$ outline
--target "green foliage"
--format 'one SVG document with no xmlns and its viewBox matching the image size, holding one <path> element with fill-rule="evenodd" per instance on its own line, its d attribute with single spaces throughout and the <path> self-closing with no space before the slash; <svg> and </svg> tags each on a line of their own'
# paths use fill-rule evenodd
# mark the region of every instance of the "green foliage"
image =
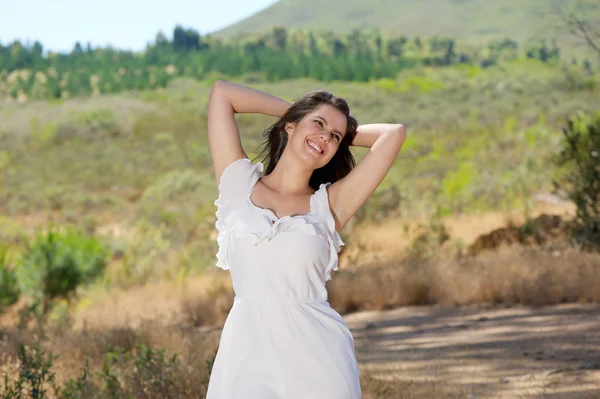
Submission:
<svg viewBox="0 0 600 399">
<path fill-rule="evenodd" d="M 3 150 L 1 151 L 0 152 L 0 170 L 4 169 L 10 162 L 10 157 L 8 151 Z"/>
<path fill-rule="evenodd" d="M 83 367 L 81 367 L 80 374 L 77 378 L 68 380 L 60 391 L 59 398 L 64 399 L 86 399 L 88 398 L 93 399 L 98 397 L 96 393 L 97 389 L 92 382 L 92 373 L 89 367 L 89 361 L 87 359 Z"/>
<path fill-rule="evenodd" d="M 178 389 L 177 384 L 177 376 L 175 372 L 180 363 L 176 354 L 170 357 L 166 357 L 164 349 L 155 349 L 143 344 L 139 344 L 134 354 L 131 358 L 124 358 L 121 362 L 126 362 L 131 361 L 135 367 L 131 370 L 135 373 L 127 373 L 125 378 L 129 381 L 127 385 L 133 392 L 160 392 L 164 398 L 173 396 Z"/>
<path fill-rule="evenodd" d="M 441 90 L 444 86 L 443 82 L 433 80 L 428 77 L 411 76 L 407 78 L 400 82 L 398 86 L 398 91 L 414 91 L 418 92 L 425 93 L 432 91 L 437 91 Z"/>
<path fill-rule="evenodd" d="M 0 71 L 8 72 L 0 76 L 0 95 L 24 98 L 47 99 L 160 88 L 168 88 L 172 82 L 182 78 L 210 81 L 220 78 L 230 79 L 235 77 L 256 83 L 302 78 L 309 78 L 321 81 L 355 81 L 364 82 L 386 78 L 393 79 L 403 70 L 423 66 L 445 66 L 465 64 L 477 67 L 488 67 L 523 58 L 539 59 L 546 63 L 555 62 L 560 56 L 553 42 L 542 42 L 520 48 L 514 40 L 506 39 L 480 43 L 477 48 L 471 48 L 448 37 L 433 36 L 413 41 L 404 36 L 389 36 L 377 31 L 353 31 L 348 33 L 289 31 L 284 27 L 275 27 L 269 32 L 246 36 L 233 41 L 224 41 L 214 36 L 203 38 L 196 31 L 178 26 L 174 29 L 171 41 L 162 34 L 140 54 L 108 48 L 86 49 L 79 48 L 68 54 L 32 57 L 33 48 L 27 48 L 17 41 L 6 46 L 0 45 Z M 81 121 L 93 135 L 100 131 L 116 134 L 120 133 L 110 114 L 83 115 Z M 442 89 L 443 83 L 415 77 L 401 83 L 395 90 L 406 91 L 429 91 Z M 54 132 L 51 126 L 38 127 L 36 134 L 40 137 L 52 136 L 67 137 L 80 126 L 59 125 Z M 475 69 L 466 72 L 475 73 Z"/>
<path fill-rule="evenodd" d="M 143 284 L 153 277 L 165 278 L 170 277 L 162 274 L 166 271 L 166 257 L 168 254 L 171 246 L 168 238 L 172 230 L 163 224 L 156 226 L 145 220 L 141 220 L 135 224 L 124 244 L 125 248 L 123 255 L 123 267 L 109 273 L 105 278 L 109 284 L 121 287 L 126 287 Z"/>
<path fill-rule="evenodd" d="M 185 234 L 202 220 L 201 209 L 202 205 L 214 201 L 209 193 L 213 192 L 215 184 L 212 177 L 199 174 L 191 169 L 172 171 L 160 177 L 144 191 L 138 202 L 137 207 L 139 216 L 146 219 L 156 225 L 165 225 L 171 228 L 178 228 Z"/>
<path fill-rule="evenodd" d="M 115 231 L 114 246 L 122 255 L 104 275 L 101 284 L 127 286 L 160 279 L 181 278 L 213 265 L 216 248 L 214 232 L 214 200 L 216 191 L 206 133 L 206 103 L 210 88 L 206 83 L 179 77 L 165 90 L 146 95 L 125 95 L 65 100 L 60 104 L 8 104 L 0 110 L 3 125 L 0 146 L 5 145 L 10 157 L 10 165 L 1 176 L 0 197 L 5 217 L 0 217 L 0 240 L 19 246 L 24 228 L 15 222 L 27 211 L 60 209 L 66 221 L 82 228 L 89 224 L 89 231 Z M 290 100 L 317 86 L 323 87 L 348 100 L 353 114 L 362 123 L 379 122 L 401 122 L 407 125 L 410 133 L 385 182 L 356 215 L 363 220 L 380 220 L 400 213 L 404 217 L 429 215 L 437 204 L 444 204 L 450 213 L 506 209 L 523 206 L 533 194 L 552 190 L 548 155 L 556 151 L 561 135 L 553 127 L 574 109 L 593 110 L 600 106 L 597 89 L 571 91 L 561 90 L 562 69 L 532 60 L 485 68 L 465 66 L 405 71 L 395 79 L 374 81 L 370 84 L 339 82 L 323 84 L 308 79 L 253 85 L 259 89 Z M 273 122 L 271 117 L 241 114 L 237 118 L 244 147 L 250 156 L 261 140 L 261 132 Z M 15 140 L 29 137 L 33 127 L 56 126 L 64 123 L 76 127 L 75 136 L 59 145 L 38 145 L 37 140 Z M 124 135 L 101 134 L 102 140 L 78 141 L 83 126 L 117 119 Z M 396 85 L 412 76 L 428 81 L 444 83 L 439 90 L 425 92 L 396 90 Z M 401 189 L 400 210 L 392 189 L 394 185 L 408 190 Z M 361 148 L 351 148 L 358 161 L 366 152 Z M 388 83 L 392 90 L 381 90 Z"/>
<path fill-rule="evenodd" d="M 573 238 L 576 243 L 584 248 L 600 250 L 600 113 L 593 115 L 580 114 L 569 119 L 566 127 L 562 129 L 563 137 L 561 149 L 555 160 L 559 167 L 565 168 L 559 181 L 577 206 L 576 225 Z"/>
<path fill-rule="evenodd" d="M 101 275 L 106 264 L 108 253 L 96 238 L 88 237 L 72 228 L 67 228 L 62 233 L 52 225 L 45 234 L 38 231 L 32 243 L 27 241 L 25 250 L 17 266 L 17 277 L 21 291 L 32 300 L 41 300 L 43 307 L 43 313 L 47 312 L 51 300 L 58 297 L 68 298 L 79 285 L 88 283 Z"/>
<path fill-rule="evenodd" d="M 16 275 L 13 269 L 9 268 L 8 261 L 8 244 L 0 244 L 0 313 L 7 307 L 17 302 L 20 292 L 18 287 Z"/>
<path fill-rule="evenodd" d="M 54 128 L 53 134 L 49 135 L 56 143 L 61 143 L 67 140 L 74 139 L 85 141 L 100 140 L 108 136 L 116 137 L 122 134 L 121 128 L 113 111 L 109 109 L 95 109 L 78 113 L 74 118 L 64 121 Z M 52 128 L 47 126 L 46 130 Z"/>
<path fill-rule="evenodd" d="M 254 87 L 290 100 L 317 86 L 321 86 L 347 99 L 360 123 L 381 122 L 404 122 L 411 131 L 390 173 L 390 183 L 412 186 L 407 202 L 406 213 L 428 213 L 441 201 L 456 211 L 495 209 L 519 206 L 535 193 L 551 189 L 547 155 L 555 151 L 561 135 L 554 127 L 575 109 L 590 111 L 600 106 L 597 89 L 568 91 L 558 84 L 563 78 L 562 69 L 531 60 L 487 68 L 474 68 L 472 72 L 464 65 L 415 71 L 404 71 L 397 79 L 381 80 L 381 87 L 389 83 L 392 90 L 378 89 L 375 80 L 370 84 L 338 82 L 323 84 L 310 80 L 301 80 L 259 84 Z M 37 103 L 30 106 L 7 105 L 0 112 L 9 140 L 2 139 L 9 149 L 11 166 L 0 187 L 0 197 L 5 215 L 16 216 L 37 209 L 62 209 L 69 217 L 69 222 L 83 227 L 84 215 L 109 215 L 129 208 L 155 225 L 164 221 L 183 230 L 168 232 L 165 238 L 175 237 L 178 244 L 187 233 L 189 242 L 205 242 L 192 228 L 193 221 L 210 213 L 208 201 L 193 198 L 193 193 L 183 194 L 165 202 L 167 211 L 161 219 L 161 201 L 139 204 L 140 194 L 169 174 L 193 170 L 206 179 L 207 185 L 197 190 L 205 198 L 214 198 L 216 188 L 213 181 L 206 129 L 206 103 L 210 88 L 201 82 L 178 78 L 169 89 L 154 93 L 159 99 L 145 99 L 128 95 L 88 98 L 83 110 L 79 100 L 66 100 L 59 106 Z M 93 110 L 110 110 L 121 123 L 122 136 L 99 135 L 105 138 L 83 143 L 73 139 L 56 146 L 38 146 L 33 142 L 13 142 L 9 138 L 29 136 L 34 113 L 39 127 L 65 123 L 77 127 L 80 113 L 93 114 Z M 262 139 L 260 134 L 272 121 L 269 116 L 239 115 L 238 120 L 244 148 L 251 153 Z M 429 92 L 397 91 L 396 84 L 411 77 L 445 83 L 443 88 Z M 473 164 L 476 172 L 469 181 L 460 178 L 468 175 L 468 166 L 461 165 Z M 0 219 L 0 237 L 13 230 Z M 194 256 L 187 264 L 196 263 Z"/>
<path fill-rule="evenodd" d="M 4 388 L 1 394 L 0 398 L 5 399 L 43 399 L 48 398 L 47 384 L 52 386 L 56 394 L 55 374 L 51 369 L 57 357 L 51 354 L 48 354 L 38 346 L 32 347 L 21 345 L 18 352 L 19 366 L 18 378 L 14 381 L 10 381 L 7 374 L 4 375 Z"/>
<path fill-rule="evenodd" d="M 478 174 L 477 168 L 475 166 L 472 162 L 464 161 L 459 166 L 458 170 L 452 171 L 447 174 L 442 183 L 444 194 L 451 198 L 453 198 L 465 193 L 470 184 Z"/>
<path fill-rule="evenodd" d="M 383 222 L 386 218 L 399 216 L 401 202 L 403 198 L 397 185 L 392 184 L 388 187 L 379 189 L 374 192 L 363 206 L 357 212 L 354 219 L 359 222 L 367 220 L 377 223 Z"/>
<path fill-rule="evenodd" d="M 143 344 L 138 344 L 134 351 L 121 351 L 114 349 L 106 352 L 99 370 L 91 370 L 87 359 L 81 368 L 79 376 L 70 379 L 61 386 L 55 382 L 55 373 L 52 369 L 58 356 L 46 352 L 38 346 L 30 347 L 22 345 L 19 349 L 19 372 L 17 378 L 11 380 L 7 374 L 4 375 L 4 387 L 0 391 L 0 399 L 47 399 L 51 398 L 64 399 L 139 398 L 196 397 L 202 393 L 191 391 L 186 385 L 187 381 L 180 381 L 181 376 L 186 372 L 176 355 L 167 357 L 164 349 L 155 349 Z M 207 368 L 212 365 L 207 363 Z"/>
<path fill-rule="evenodd" d="M 386 92 L 391 93 L 399 90 L 396 82 L 395 79 L 389 78 L 384 78 L 371 82 L 373 86 L 378 88 Z"/>
<path fill-rule="evenodd" d="M 443 36 L 451 36 L 462 42 L 474 45 L 493 40 L 500 44 L 509 38 L 520 43 L 542 36 L 557 36 L 563 38 L 570 33 L 558 30 L 561 23 L 553 1 L 543 0 L 503 0 L 499 2 L 487 2 L 483 5 L 475 1 L 463 0 L 431 0 L 426 2 L 407 0 L 388 2 L 383 1 L 367 4 L 362 0 L 346 0 L 342 3 L 331 2 L 325 3 L 318 0 L 289 0 L 277 2 L 268 8 L 213 34 L 214 36 L 226 38 L 238 38 L 258 33 L 264 33 L 271 29 L 274 21 L 283 26 L 293 29 L 304 28 L 314 32 L 330 29 L 339 34 L 351 34 L 353 30 L 358 29 L 377 35 L 376 29 L 396 35 L 407 35 L 409 44 L 418 45 L 412 38 L 428 36 L 435 32 Z M 600 13 L 596 0 L 577 0 L 569 3 L 580 6 L 577 15 L 590 15 L 590 28 L 593 21 L 597 21 Z M 503 55 L 497 45 L 499 56 Z M 397 46 L 392 45 L 392 51 Z"/>
<path fill-rule="evenodd" d="M 77 117 L 77 121 L 80 125 L 89 129 L 93 131 L 113 131 L 118 129 L 118 124 L 115 115 L 111 110 L 105 109 L 99 109 L 80 113 Z"/>
<path fill-rule="evenodd" d="M 10 218 L 0 215 L 0 242 L 9 243 L 16 243 L 21 241 L 25 239 L 26 235 L 25 228 L 15 221 Z"/>
</svg>

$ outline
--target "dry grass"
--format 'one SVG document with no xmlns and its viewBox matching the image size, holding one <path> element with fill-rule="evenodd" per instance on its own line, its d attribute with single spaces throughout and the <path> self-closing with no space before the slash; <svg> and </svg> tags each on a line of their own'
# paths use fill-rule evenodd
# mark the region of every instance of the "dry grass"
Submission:
<svg viewBox="0 0 600 399">
<path fill-rule="evenodd" d="M 153 325 L 148 325 L 141 329 L 114 329 L 103 331 L 89 331 L 71 332 L 65 335 L 50 334 L 47 339 L 42 341 L 42 348 L 48 353 L 60 354 L 52 367 L 59 385 L 81 374 L 82 367 L 88 360 L 92 381 L 98 391 L 106 379 L 100 375 L 106 354 L 115 350 L 122 353 L 132 353 L 139 342 L 152 347 L 165 348 L 167 355 L 177 354 L 179 361 L 178 365 L 157 371 L 163 380 L 159 385 L 154 381 L 148 381 L 148 376 L 136 367 L 117 359 L 112 362 L 112 372 L 118 379 L 123 390 L 136 398 L 161 398 L 166 397 L 189 398 L 205 398 L 209 375 L 209 366 L 217 348 L 218 332 L 202 332 L 197 329 L 167 329 Z M 361 385 L 365 399 L 386 398 L 441 398 L 450 399 L 466 397 L 467 389 L 438 381 L 406 381 L 378 378 L 368 368 L 361 366 Z M 0 372 L 15 376 L 18 368 L 17 353 L 19 344 L 32 345 L 41 341 L 30 331 L 9 330 L 0 333 Z"/>
<path fill-rule="evenodd" d="M 600 284 L 600 255 L 584 253 L 568 248 L 553 250 L 515 246 L 506 246 L 495 251 L 483 253 L 477 257 L 445 258 L 441 255 L 426 260 L 402 259 L 385 264 L 338 273 L 328 286 L 329 298 L 332 307 L 343 313 L 360 310 L 380 310 L 409 305 L 438 304 L 449 306 L 475 304 L 499 304 L 547 305 L 569 302 L 600 302 L 600 292 L 597 288 Z"/>
<path fill-rule="evenodd" d="M 136 329 L 128 328 L 82 331 L 71 331 L 57 334 L 50 331 L 44 339 L 33 331 L 11 329 L 0 333 L 0 373 L 7 373 L 13 377 L 17 374 L 19 364 L 17 353 L 20 345 L 40 345 L 45 352 L 59 355 L 51 369 L 56 375 L 56 379 L 59 385 L 80 375 L 83 365 L 88 361 L 93 383 L 99 388 L 107 380 L 100 375 L 107 353 L 121 353 L 124 357 L 111 360 L 109 363 L 115 376 L 119 379 L 122 387 L 135 398 L 154 398 L 163 397 L 198 398 L 205 394 L 209 376 L 209 367 L 216 351 L 219 335 L 217 331 L 203 331 L 192 328 L 165 327 L 154 324 L 148 324 Z M 143 365 L 127 360 L 130 355 L 135 353 L 139 344 L 144 344 L 150 348 L 165 348 L 166 359 L 177 354 L 177 363 L 168 367 L 162 367 L 154 361 L 150 361 Z"/>
<path fill-rule="evenodd" d="M 412 217 L 387 218 L 380 223 L 355 223 L 351 221 L 344 231 L 348 238 L 348 244 L 340 254 L 340 265 L 345 270 L 354 270 L 380 263 L 388 263 L 403 257 L 420 234 L 428 232 L 428 219 Z M 495 211 L 466 214 L 454 214 L 442 217 L 441 221 L 445 227 L 454 245 L 460 245 L 466 248 L 482 244 L 489 249 L 491 242 L 485 237 L 503 229 L 517 227 L 526 224 L 528 220 L 551 216 L 560 216 L 562 221 L 567 222 L 573 218 L 576 212 L 575 205 L 569 201 L 564 201 L 558 204 L 551 204 L 547 202 L 534 199 L 527 213 L 514 210 L 503 212 Z M 550 226 L 542 224 L 537 230 L 543 230 Z M 477 240 L 484 241 L 479 244 L 475 244 Z"/>
<path fill-rule="evenodd" d="M 210 289 L 209 292 L 203 295 L 191 294 L 184 298 L 181 305 L 185 323 L 192 326 L 219 325 L 223 325 L 233 304 L 234 298 L 234 293 L 231 285 L 221 284 Z"/>
<path fill-rule="evenodd" d="M 164 348 L 168 356 L 176 354 L 179 360 L 176 365 L 157 369 L 149 376 L 123 359 L 114 360 L 113 367 L 124 388 L 135 397 L 173 397 L 192 398 L 203 397 L 207 386 L 211 363 L 217 348 L 220 329 L 209 327 L 222 325 L 232 304 L 233 294 L 228 273 L 208 273 L 181 281 L 165 281 L 132 288 L 87 293 L 72 311 L 70 324 L 55 330 L 49 326 L 43 335 L 33 329 L 17 329 L 15 312 L 6 314 L 0 324 L 0 376 L 4 371 L 14 376 L 17 369 L 17 352 L 20 345 L 40 344 L 44 350 L 60 355 L 52 369 L 61 383 L 80 374 L 82 365 L 88 360 L 95 384 L 100 387 L 103 377 L 99 373 L 110 351 L 133 354 L 140 343 L 153 348 Z M 387 241 L 377 240 L 384 261 L 347 268 L 344 264 L 327 286 L 331 305 L 341 313 L 363 310 L 380 310 L 410 305 L 438 304 L 446 306 L 477 304 L 507 304 L 544 305 L 568 302 L 600 302 L 600 268 L 600 255 L 581 252 L 569 247 L 555 218 L 542 218 L 529 227 L 532 237 L 547 237 L 505 246 L 503 240 L 486 243 L 476 256 L 468 256 L 451 244 L 436 248 L 436 237 L 424 243 L 435 246 L 427 249 L 427 256 L 415 256 L 414 244 L 405 244 L 399 252 L 390 237 Z M 361 382 L 364 398 L 466 398 L 470 393 L 469 388 L 446 381 L 410 378 L 401 380 L 374 374 L 367 365 L 361 363 Z M 498 236 L 498 231 L 513 232 L 518 227 L 510 226 L 494 229 L 481 225 L 477 226 L 485 232 L 481 237 Z M 460 222 L 454 221 L 454 231 L 461 231 Z M 540 234 L 535 223 L 545 227 Z M 420 235 L 408 232 L 412 239 Z M 414 256 L 405 256 L 411 249 Z M 474 238 L 472 245 L 482 241 Z"/>
<path fill-rule="evenodd" d="M 377 375 L 368 368 L 362 366 L 361 371 L 361 384 L 364 399 L 418 399 L 427 398 L 460 399 L 468 398 L 470 393 L 468 389 L 460 386 L 438 381 L 409 381 L 377 377 Z"/>
</svg>

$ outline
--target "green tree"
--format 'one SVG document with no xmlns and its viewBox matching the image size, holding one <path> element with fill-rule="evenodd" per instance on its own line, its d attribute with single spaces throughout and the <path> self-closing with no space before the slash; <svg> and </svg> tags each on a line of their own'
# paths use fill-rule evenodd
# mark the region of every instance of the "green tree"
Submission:
<svg viewBox="0 0 600 399">
<path fill-rule="evenodd" d="M 40 301 L 42 305 L 42 313 L 47 313 L 52 299 L 59 297 L 68 298 L 79 285 L 88 283 L 102 274 L 107 260 L 108 254 L 99 241 L 92 237 L 88 237 L 71 228 L 67 228 L 64 232 L 60 232 L 55 226 L 51 226 L 45 233 L 38 233 L 34 239 L 26 243 L 26 249 L 18 263 L 16 270 L 20 291 L 29 297 L 33 302 Z"/>
<path fill-rule="evenodd" d="M 556 159 L 557 165 L 564 169 L 564 174 L 556 184 L 564 187 L 577 207 L 573 237 L 575 242 L 584 248 L 600 250 L 600 112 L 595 115 L 580 114 L 568 120 L 566 127 L 562 129 L 563 137 L 561 150 Z"/>
</svg>

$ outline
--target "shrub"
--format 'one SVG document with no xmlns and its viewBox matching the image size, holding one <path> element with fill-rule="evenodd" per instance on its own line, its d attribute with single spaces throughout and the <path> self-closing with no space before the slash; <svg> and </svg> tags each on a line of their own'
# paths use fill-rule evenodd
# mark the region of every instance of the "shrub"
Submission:
<svg viewBox="0 0 600 399">
<path fill-rule="evenodd" d="M 400 206 L 404 198 L 397 185 L 392 184 L 388 187 L 377 190 L 357 212 L 354 219 L 358 222 L 369 221 L 380 223 L 390 217 L 396 217 L 400 215 Z"/>
<path fill-rule="evenodd" d="M 110 350 L 104 354 L 104 359 L 99 370 L 90 370 L 88 359 L 81 368 L 79 376 L 75 379 L 71 378 L 61 386 L 56 383 L 56 375 L 53 370 L 57 356 L 42 349 L 38 346 L 31 347 L 20 345 L 18 353 L 19 367 L 17 377 L 11 379 L 6 373 L 4 377 L 4 386 L 0 393 L 1 399 L 19 399 L 30 398 L 35 399 L 54 398 L 67 399 L 122 398 L 183 397 L 192 397 L 193 389 L 180 381 L 184 372 L 183 366 L 176 355 L 166 357 L 164 349 L 155 349 L 139 343 L 134 353 L 127 351 Z"/>
<path fill-rule="evenodd" d="M 70 119 L 60 123 L 55 127 L 50 126 L 46 135 L 54 138 L 55 143 L 59 144 L 72 139 L 76 139 L 89 142 L 90 141 L 100 140 L 106 137 L 117 137 L 123 135 L 123 129 L 119 124 L 113 111 L 106 109 L 99 109 L 83 112 L 76 115 L 74 120 Z"/>
<path fill-rule="evenodd" d="M 562 186 L 576 205 L 577 209 L 573 234 L 573 241 L 583 248 L 600 250 L 600 113 L 593 115 L 580 114 L 568 120 L 566 127 L 562 129 L 563 136 L 561 149 L 555 160 L 558 166 L 563 168 L 564 173 L 557 184 Z"/>
<path fill-rule="evenodd" d="M 18 300 L 19 294 L 19 289 L 18 289 L 16 276 L 14 271 L 8 267 L 8 259 L 7 257 L 8 245 L 0 245 L 0 313 L 5 308 L 13 304 Z"/>
<path fill-rule="evenodd" d="M 33 347 L 29 347 L 21 345 L 18 352 L 19 366 L 18 378 L 10 382 L 7 374 L 4 375 L 4 388 L 1 394 L 2 399 L 19 399 L 23 398 L 40 399 L 46 398 L 46 388 L 48 384 L 54 388 L 56 394 L 57 389 L 54 383 L 55 378 L 55 374 L 51 369 L 57 356 L 50 354 L 47 355 L 39 346 Z"/>
<path fill-rule="evenodd" d="M 52 225 L 46 233 L 38 233 L 33 242 L 26 242 L 26 248 L 17 267 L 17 278 L 21 291 L 31 299 L 41 301 L 43 314 L 47 313 L 48 307 L 51 300 L 58 297 L 68 298 L 78 286 L 89 282 L 101 275 L 106 264 L 108 253 L 96 238 L 86 236 L 72 228 L 67 228 L 64 232 L 60 232 Z"/>
</svg>

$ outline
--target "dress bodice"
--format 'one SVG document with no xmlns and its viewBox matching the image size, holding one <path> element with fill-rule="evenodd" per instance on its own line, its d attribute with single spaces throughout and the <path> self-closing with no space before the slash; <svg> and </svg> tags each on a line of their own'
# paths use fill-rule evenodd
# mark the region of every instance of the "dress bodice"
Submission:
<svg viewBox="0 0 600 399">
<path fill-rule="evenodd" d="M 335 222 L 329 206 L 327 186 L 331 183 L 323 183 L 310 199 L 310 210 L 307 214 L 278 217 L 270 210 L 256 206 L 251 200 L 250 196 L 264 168 L 261 162 L 254 164 L 247 158 L 242 158 L 227 166 L 222 174 L 219 186 L 219 196 L 216 201 L 218 238 L 217 266 L 230 271 L 235 292 L 237 298 L 278 298 L 304 302 L 320 302 L 328 300 L 324 283 L 331 278 L 331 271 L 338 269 L 338 253 L 344 243 L 335 228 Z"/>
</svg>

